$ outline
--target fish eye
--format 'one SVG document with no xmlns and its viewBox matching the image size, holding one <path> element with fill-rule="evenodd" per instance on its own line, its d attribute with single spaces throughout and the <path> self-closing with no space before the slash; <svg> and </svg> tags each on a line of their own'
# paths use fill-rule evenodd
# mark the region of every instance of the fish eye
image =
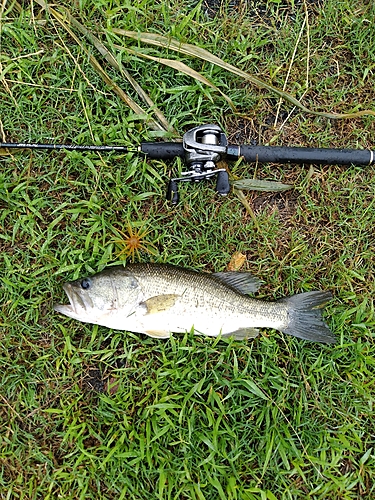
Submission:
<svg viewBox="0 0 375 500">
<path fill-rule="evenodd" d="M 84 278 L 81 282 L 81 287 L 86 290 L 90 288 L 92 283 L 91 279 L 89 278 Z"/>
</svg>

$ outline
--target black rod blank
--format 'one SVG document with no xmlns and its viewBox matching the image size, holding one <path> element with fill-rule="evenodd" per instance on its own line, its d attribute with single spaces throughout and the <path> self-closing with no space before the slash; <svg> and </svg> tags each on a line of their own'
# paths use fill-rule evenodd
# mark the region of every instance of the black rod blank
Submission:
<svg viewBox="0 0 375 500">
<path fill-rule="evenodd" d="M 129 148 L 122 146 L 91 145 L 84 145 L 62 144 L 52 144 L 30 143 L 0 143 L 0 148 L 15 149 L 21 149 L 44 150 L 56 150 L 79 151 L 98 151 L 107 152 L 114 151 L 126 153 L 129 151 Z"/>
</svg>

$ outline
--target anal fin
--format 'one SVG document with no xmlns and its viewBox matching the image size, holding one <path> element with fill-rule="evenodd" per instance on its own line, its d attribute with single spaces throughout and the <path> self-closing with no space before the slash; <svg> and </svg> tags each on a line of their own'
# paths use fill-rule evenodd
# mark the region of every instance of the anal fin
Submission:
<svg viewBox="0 0 375 500">
<path fill-rule="evenodd" d="M 255 328 L 249 328 L 241 328 L 232 332 L 226 333 L 221 336 L 225 338 L 229 337 L 233 337 L 237 340 L 244 340 L 257 337 L 259 333 L 259 330 Z"/>
<path fill-rule="evenodd" d="M 164 330 L 148 330 L 144 332 L 147 335 L 154 338 L 164 339 L 165 338 L 169 338 L 171 335 L 172 334 L 168 331 Z"/>
</svg>

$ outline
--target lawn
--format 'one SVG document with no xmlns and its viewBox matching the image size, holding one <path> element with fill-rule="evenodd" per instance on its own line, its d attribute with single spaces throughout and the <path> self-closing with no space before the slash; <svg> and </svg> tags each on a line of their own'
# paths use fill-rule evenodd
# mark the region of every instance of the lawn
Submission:
<svg viewBox="0 0 375 500">
<path fill-rule="evenodd" d="M 229 163 L 231 178 L 282 182 L 294 186 L 286 192 L 235 191 L 223 198 L 216 193 L 214 181 L 181 185 L 181 202 L 174 206 L 165 200 L 167 180 L 185 169 L 181 161 L 148 160 L 134 153 L 54 152 L 1 149 L 0 154 L 0 499 L 96 499 L 221 500 L 373 499 L 375 495 L 374 407 L 375 183 L 373 167 Z M 52 9 L 41 0 L 18 1 L 0 1 L 0 141 L 139 146 L 140 141 L 179 140 L 188 129 L 206 123 L 219 123 L 232 144 L 249 144 L 374 149 L 375 4 L 366 0 L 242 1 L 166 1 L 74 0 L 67 11 L 56 3 Z M 201 271 L 222 271 L 238 263 L 264 282 L 256 296 L 270 300 L 309 290 L 330 290 L 335 297 L 326 309 L 326 320 L 338 339 L 335 345 L 312 344 L 265 328 L 254 341 L 204 338 L 188 333 L 164 341 L 75 321 L 53 312 L 53 303 L 66 300 L 61 284 L 100 271 L 108 265 L 132 260 L 123 247 L 129 232 L 147 232 L 135 261 L 175 263 Z M 181 49 L 146 43 L 142 32 L 161 36 Z M 177 61 L 177 69 L 159 60 Z M 221 59 L 212 65 L 208 53 Z M 188 43 L 193 53 L 182 51 Z M 198 48 L 207 50 L 200 59 Z"/>
</svg>

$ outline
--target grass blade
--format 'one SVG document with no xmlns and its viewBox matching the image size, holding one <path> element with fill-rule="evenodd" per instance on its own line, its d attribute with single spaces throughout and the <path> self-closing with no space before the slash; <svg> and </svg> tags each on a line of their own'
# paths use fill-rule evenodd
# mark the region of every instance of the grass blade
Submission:
<svg viewBox="0 0 375 500">
<path fill-rule="evenodd" d="M 103 79 L 106 83 L 118 96 L 126 104 L 140 117 L 138 118 L 146 119 L 148 126 L 155 131 L 166 131 L 171 129 L 167 122 L 165 127 L 154 120 L 148 118 L 147 112 L 140 107 L 136 102 L 113 81 L 95 57 L 91 55 L 65 21 L 65 18 L 58 11 L 51 7 L 47 3 L 42 0 L 36 0 L 37 3 L 48 11 L 73 38 L 80 47 L 87 55 L 92 66 L 95 70 Z M 69 21 L 71 21 L 73 17 L 67 14 Z M 112 55 L 110 59 L 115 61 Z M 110 52 L 105 49 L 104 53 Z"/>
<path fill-rule="evenodd" d="M 245 79 L 250 81 L 254 84 L 271 92 L 286 100 L 306 113 L 333 119 L 341 119 L 354 118 L 366 115 L 371 115 L 375 116 L 375 111 L 371 110 L 365 110 L 357 112 L 340 114 L 314 111 L 308 108 L 290 94 L 271 85 L 265 82 L 259 78 L 244 71 L 226 62 L 205 49 L 191 44 L 183 43 L 173 38 L 157 34 L 144 32 L 142 33 L 120 29 L 113 29 L 113 33 L 131 38 L 146 43 L 173 50 L 190 56 L 199 58 L 205 61 L 216 65 Z"/>
<path fill-rule="evenodd" d="M 220 93 L 226 100 L 234 111 L 236 109 L 234 104 L 232 100 L 216 86 L 201 74 L 182 62 L 171 59 L 164 58 L 151 56 L 138 51 L 133 50 L 129 48 L 125 48 L 128 53 L 147 59 L 151 60 L 172 68 L 195 79 L 200 82 L 212 88 Z M 119 49 L 123 51 L 124 47 L 119 46 L 114 46 Z"/>
<path fill-rule="evenodd" d="M 232 181 L 231 183 L 234 188 L 241 190 L 250 190 L 259 191 L 276 192 L 285 191 L 291 189 L 293 186 L 279 182 L 273 181 L 268 181 L 256 179 L 245 178 L 240 180 Z"/>
<path fill-rule="evenodd" d="M 152 100 L 126 69 L 121 67 L 116 59 L 100 40 L 75 18 L 71 15 L 67 9 L 63 8 L 69 22 L 83 34 L 95 47 L 106 60 L 106 61 L 123 75 L 127 79 L 144 102 L 151 108 L 152 108 L 160 123 L 166 131 L 172 131 L 171 126 L 161 111 L 157 108 Z"/>
</svg>

